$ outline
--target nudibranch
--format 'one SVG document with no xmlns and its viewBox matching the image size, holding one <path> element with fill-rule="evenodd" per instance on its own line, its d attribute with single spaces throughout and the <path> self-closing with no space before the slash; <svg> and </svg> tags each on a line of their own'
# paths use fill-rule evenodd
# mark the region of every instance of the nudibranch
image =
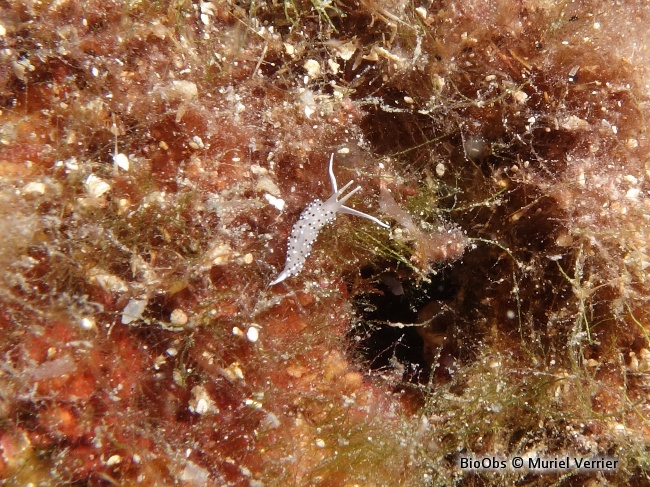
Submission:
<svg viewBox="0 0 650 487">
<path fill-rule="evenodd" d="M 347 214 L 365 218 L 370 220 L 382 227 L 389 228 L 387 224 L 374 217 L 344 205 L 345 202 L 362 188 L 358 186 L 343 197 L 342 194 L 353 184 L 352 180 L 340 189 L 337 189 L 337 183 L 333 171 L 333 160 L 334 154 L 332 154 L 329 161 L 329 175 L 333 191 L 332 195 L 324 202 L 317 199 L 308 204 L 292 228 L 291 234 L 288 240 L 286 262 L 283 270 L 274 281 L 268 284 L 272 286 L 300 273 L 304 265 L 305 260 L 310 254 L 313 245 L 323 227 L 336 219 L 337 213 Z"/>
</svg>

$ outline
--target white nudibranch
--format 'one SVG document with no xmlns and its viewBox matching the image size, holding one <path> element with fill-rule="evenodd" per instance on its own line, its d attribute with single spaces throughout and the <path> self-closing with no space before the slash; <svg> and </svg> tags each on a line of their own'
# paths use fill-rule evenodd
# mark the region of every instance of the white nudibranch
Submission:
<svg viewBox="0 0 650 487">
<path fill-rule="evenodd" d="M 333 153 L 329 162 L 329 172 L 333 193 L 325 202 L 317 199 L 308 204 L 293 227 L 288 242 L 287 256 L 284 269 L 270 285 L 278 284 L 287 278 L 299 274 L 303 267 L 305 260 L 309 255 L 313 244 L 322 228 L 327 224 L 335 220 L 337 213 L 348 214 L 368 219 L 385 228 L 390 228 L 387 224 L 374 217 L 343 205 L 347 200 L 361 189 L 360 185 L 341 198 L 343 194 L 354 182 L 349 182 L 338 191 L 337 184 L 333 171 Z"/>
</svg>

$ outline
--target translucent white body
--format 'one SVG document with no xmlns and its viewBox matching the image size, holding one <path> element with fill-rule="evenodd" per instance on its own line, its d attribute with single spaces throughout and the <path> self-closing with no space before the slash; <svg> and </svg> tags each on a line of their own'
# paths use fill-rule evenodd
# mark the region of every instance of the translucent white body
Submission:
<svg viewBox="0 0 650 487">
<path fill-rule="evenodd" d="M 385 228 L 389 228 L 387 224 L 374 217 L 345 206 L 344 203 L 362 187 L 357 187 L 340 199 L 338 198 L 353 184 L 352 180 L 338 191 L 332 167 L 333 159 L 332 154 L 329 164 L 329 174 L 334 194 L 324 202 L 318 199 L 310 203 L 303 211 L 293 227 L 288 242 L 288 247 L 286 261 L 284 269 L 270 285 L 278 284 L 287 278 L 299 274 L 304 266 L 304 262 L 311 252 L 312 247 L 323 227 L 336 219 L 337 213 L 344 213 L 366 218 Z"/>
</svg>

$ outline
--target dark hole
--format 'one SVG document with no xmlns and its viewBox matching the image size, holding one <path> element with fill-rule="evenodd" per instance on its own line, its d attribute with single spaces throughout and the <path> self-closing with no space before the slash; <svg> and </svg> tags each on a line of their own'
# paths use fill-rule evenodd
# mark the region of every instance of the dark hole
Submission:
<svg viewBox="0 0 650 487">
<path fill-rule="evenodd" d="M 389 374 L 393 377 L 402 375 L 400 381 L 414 383 L 424 383 L 428 382 L 431 365 L 427 360 L 424 341 L 418 330 L 418 313 L 425 305 L 433 300 L 450 300 L 455 296 L 456 287 L 449 277 L 442 272 L 435 276 L 431 276 L 431 282 L 425 284 L 407 280 L 402 281 L 397 274 L 373 272 L 371 268 L 363 268 L 362 276 L 372 280 L 374 291 L 357 295 L 354 300 L 358 318 L 357 322 L 350 331 L 349 337 L 359 355 L 372 371 Z"/>
</svg>

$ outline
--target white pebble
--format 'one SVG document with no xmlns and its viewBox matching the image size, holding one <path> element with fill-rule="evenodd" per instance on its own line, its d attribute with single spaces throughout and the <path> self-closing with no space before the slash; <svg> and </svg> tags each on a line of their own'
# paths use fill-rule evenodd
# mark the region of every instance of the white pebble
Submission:
<svg viewBox="0 0 650 487">
<path fill-rule="evenodd" d="M 121 153 L 116 153 L 113 157 L 114 164 L 125 171 L 128 171 L 130 167 L 130 162 L 128 158 L 125 154 Z"/>
<path fill-rule="evenodd" d="M 85 317 L 81 319 L 81 328 L 86 330 L 90 330 L 95 328 L 95 322 L 94 318 L 90 317 Z"/>
<path fill-rule="evenodd" d="M 265 199 L 274 207 L 278 210 L 282 212 L 285 206 L 285 202 L 283 199 L 274 197 L 274 196 L 268 193 L 264 195 Z"/>
<path fill-rule="evenodd" d="M 193 136 L 193 137 L 189 143 L 189 146 L 194 150 L 196 150 L 203 149 L 205 146 L 202 140 L 199 136 Z"/>
<path fill-rule="evenodd" d="M 91 174 L 87 178 L 85 182 L 86 190 L 91 197 L 96 198 L 100 197 L 111 189 L 111 186 L 106 182 L 100 178 L 96 176 Z"/>
<path fill-rule="evenodd" d="M 37 193 L 43 195 L 45 192 L 46 188 L 44 183 L 40 182 L 30 182 L 23 187 L 23 192 L 26 193 Z"/>
<path fill-rule="evenodd" d="M 249 327 L 247 330 L 246 335 L 247 339 L 251 342 L 254 343 L 258 340 L 259 336 L 259 332 L 257 328 L 255 327 Z"/>
<path fill-rule="evenodd" d="M 313 59 L 309 59 L 304 63 L 303 67 L 307 73 L 308 76 L 313 79 L 319 76 L 321 71 L 320 65 L 317 61 Z"/>
<path fill-rule="evenodd" d="M 143 313 L 147 305 L 148 301 L 145 297 L 145 299 L 131 299 L 124 309 L 123 309 L 121 321 L 122 324 L 128 324 L 141 318 Z"/>
<path fill-rule="evenodd" d="M 122 459 L 120 455 L 112 455 L 111 458 L 110 456 L 106 462 L 107 467 L 108 466 L 115 465 L 121 463 Z"/>
<path fill-rule="evenodd" d="M 170 321 L 172 325 L 179 326 L 184 326 L 188 321 L 188 316 L 183 310 L 179 309 L 174 309 L 171 313 L 170 317 Z"/>
<path fill-rule="evenodd" d="M 629 174 L 624 176 L 624 180 L 634 185 L 638 184 L 638 178 L 631 174 Z"/>
</svg>

